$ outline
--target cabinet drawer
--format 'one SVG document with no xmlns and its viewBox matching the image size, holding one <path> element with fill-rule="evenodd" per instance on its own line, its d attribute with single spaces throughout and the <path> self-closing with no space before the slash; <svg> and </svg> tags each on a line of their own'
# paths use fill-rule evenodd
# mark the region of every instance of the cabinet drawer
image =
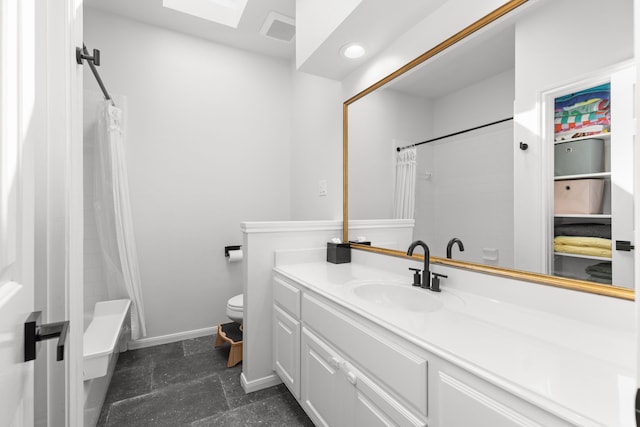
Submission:
<svg viewBox="0 0 640 427">
<path fill-rule="evenodd" d="M 403 348 L 383 339 L 333 308 L 313 297 L 305 294 L 302 301 L 305 323 L 323 336 L 337 348 L 341 349 L 349 359 L 372 374 L 404 400 L 414 406 L 420 414 L 427 416 L 427 361 Z"/>
<path fill-rule="evenodd" d="M 301 292 L 299 288 L 277 277 L 274 277 L 273 294 L 273 301 L 286 310 L 296 318 L 300 319 L 300 298 Z"/>
</svg>

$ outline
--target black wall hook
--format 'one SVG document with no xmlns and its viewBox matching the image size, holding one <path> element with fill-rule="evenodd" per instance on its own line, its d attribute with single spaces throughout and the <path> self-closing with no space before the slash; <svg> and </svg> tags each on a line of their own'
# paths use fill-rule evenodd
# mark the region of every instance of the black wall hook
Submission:
<svg viewBox="0 0 640 427">
<path fill-rule="evenodd" d="M 91 61 L 95 66 L 100 66 L 100 51 L 97 49 L 93 49 L 93 56 L 89 55 L 87 49 L 86 51 L 86 46 L 83 45 L 83 48 L 77 47 L 76 50 L 76 58 L 77 64 L 83 64 L 83 60 Z"/>
<path fill-rule="evenodd" d="M 524 151 L 528 149 L 528 144 L 523 142 L 520 142 L 519 144 L 519 148 Z"/>
</svg>

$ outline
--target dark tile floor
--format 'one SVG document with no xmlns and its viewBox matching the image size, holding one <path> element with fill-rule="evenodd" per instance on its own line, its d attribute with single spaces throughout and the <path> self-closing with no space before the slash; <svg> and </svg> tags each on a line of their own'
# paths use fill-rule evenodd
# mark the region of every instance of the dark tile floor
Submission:
<svg viewBox="0 0 640 427">
<path fill-rule="evenodd" d="M 227 344 L 215 350 L 213 335 L 169 344 L 128 351 L 120 354 L 98 423 L 98 427 L 146 426 L 198 427 L 213 426 L 314 426 L 283 384 L 246 395 L 240 384 L 241 363 L 231 369 L 226 367 L 229 348 Z"/>
</svg>

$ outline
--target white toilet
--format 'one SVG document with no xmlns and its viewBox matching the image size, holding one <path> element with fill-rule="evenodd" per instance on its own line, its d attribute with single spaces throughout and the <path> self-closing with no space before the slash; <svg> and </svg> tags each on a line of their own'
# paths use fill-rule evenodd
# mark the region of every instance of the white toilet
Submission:
<svg viewBox="0 0 640 427">
<path fill-rule="evenodd" d="M 229 299 L 227 303 L 226 312 L 228 318 L 242 325 L 243 319 L 243 294 L 239 294 Z"/>
</svg>

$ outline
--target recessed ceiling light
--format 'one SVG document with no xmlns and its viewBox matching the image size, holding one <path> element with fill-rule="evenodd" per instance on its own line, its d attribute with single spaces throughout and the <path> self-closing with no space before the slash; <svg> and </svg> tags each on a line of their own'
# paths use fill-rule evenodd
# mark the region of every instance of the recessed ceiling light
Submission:
<svg viewBox="0 0 640 427">
<path fill-rule="evenodd" d="M 351 43 L 342 47 L 340 51 L 343 56 L 350 59 L 354 59 L 362 57 L 366 53 L 365 49 L 361 44 L 357 43 Z"/>
<path fill-rule="evenodd" d="M 163 0 L 163 6 L 177 11 L 195 16 L 234 28 L 237 28 L 238 24 L 246 6 L 247 0 Z"/>
</svg>

